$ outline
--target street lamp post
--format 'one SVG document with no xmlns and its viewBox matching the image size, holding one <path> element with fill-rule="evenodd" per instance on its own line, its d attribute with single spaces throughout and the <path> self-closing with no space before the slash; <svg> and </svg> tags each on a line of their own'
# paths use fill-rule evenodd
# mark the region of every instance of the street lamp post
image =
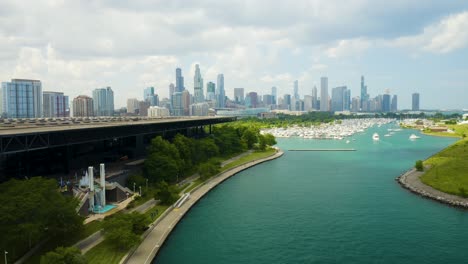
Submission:
<svg viewBox="0 0 468 264">
<path fill-rule="evenodd" d="M 133 190 L 134 194 L 135 192 L 136 183 L 134 181 Z"/>
<path fill-rule="evenodd" d="M 148 178 L 146 178 L 146 191 L 148 191 Z"/>
<path fill-rule="evenodd" d="M 139 186 L 140 196 L 142 196 L 142 193 L 141 186 Z"/>
<path fill-rule="evenodd" d="M 4 253 L 5 259 L 5 264 L 7 264 L 7 255 L 8 253 L 5 249 Z"/>
</svg>

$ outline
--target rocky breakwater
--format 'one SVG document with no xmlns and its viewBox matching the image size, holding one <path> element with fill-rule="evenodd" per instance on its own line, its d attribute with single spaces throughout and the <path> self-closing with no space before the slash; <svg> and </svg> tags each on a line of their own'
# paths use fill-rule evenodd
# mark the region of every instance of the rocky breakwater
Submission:
<svg viewBox="0 0 468 264">
<path fill-rule="evenodd" d="M 468 209 L 468 199 L 454 195 L 442 192 L 431 187 L 423 183 L 420 179 L 420 177 L 424 172 L 417 171 L 416 169 L 411 169 L 396 178 L 396 181 L 404 188 L 412 192 L 413 193 L 426 198 L 455 207 L 463 208 Z"/>
</svg>

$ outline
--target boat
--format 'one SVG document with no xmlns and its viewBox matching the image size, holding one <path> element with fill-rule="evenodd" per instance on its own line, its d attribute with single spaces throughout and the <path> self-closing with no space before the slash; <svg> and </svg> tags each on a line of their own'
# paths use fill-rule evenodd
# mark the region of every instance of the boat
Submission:
<svg viewBox="0 0 468 264">
<path fill-rule="evenodd" d="M 349 144 L 351 142 L 348 140 L 347 139 L 346 144 Z"/>
<path fill-rule="evenodd" d="M 409 138 L 409 139 L 414 140 L 414 139 L 418 139 L 421 137 L 414 135 L 416 134 L 411 134 Z"/>
<path fill-rule="evenodd" d="M 386 134 L 383 136 L 388 137 L 392 136 L 390 135 L 392 134 Z"/>
<path fill-rule="evenodd" d="M 374 133 L 372 137 L 372 138 L 374 141 L 378 141 L 380 139 L 378 133 Z"/>
</svg>

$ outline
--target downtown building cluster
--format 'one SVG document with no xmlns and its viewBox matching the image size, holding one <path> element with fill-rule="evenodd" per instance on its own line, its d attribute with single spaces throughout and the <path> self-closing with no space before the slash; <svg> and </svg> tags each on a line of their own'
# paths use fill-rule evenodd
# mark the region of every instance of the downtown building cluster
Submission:
<svg viewBox="0 0 468 264">
<path fill-rule="evenodd" d="M 91 96 L 80 95 L 72 100 L 72 107 L 69 106 L 69 97 L 60 92 L 42 91 L 42 85 L 40 80 L 15 79 L 2 83 L 0 95 L 0 107 L 3 118 L 24 118 L 88 117 L 113 116 L 117 115 L 158 117 L 175 116 L 193 116 L 224 115 L 241 116 L 256 115 L 273 110 L 304 112 L 317 111 L 341 113 L 346 112 L 398 112 L 398 95 L 391 95 L 387 89 L 384 94 L 370 98 L 364 76 L 361 76 L 360 91 L 360 96 L 351 97 L 351 90 L 344 86 L 340 86 L 329 89 L 327 77 L 320 77 L 320 90 L 315 85 L 309 93 L 301 97 L 299 93 L 299 81 L 293 81 L 293 93 L 278 96 L 278 87 L 271 87 L 271 93 L 261 95 L 254 91 L 246 93 L 244 88 L 233 88 L 233 98 L 226 97 L 224 82 L 224 77 L 222 73 L 218 74 L 216 81 L 208 81 L 205 86 L 199 65 L 196 63 L 193 81 L 193 95 L 185 86 L 184 77 L 180 68 L 175 69 L 175 84 L 171 83 L 169 87 L 169 97 L 160 99 L 153 86 L 143 89 L 142 98 L 127 98 L 127 106 L 116 110 L 114 106 L 114 93 L 111 87 L 98 88 L 93 90 Z M 412 111 L 419 111 L 419 94 L 415 92 L 412 96 Z"/>
</svg>

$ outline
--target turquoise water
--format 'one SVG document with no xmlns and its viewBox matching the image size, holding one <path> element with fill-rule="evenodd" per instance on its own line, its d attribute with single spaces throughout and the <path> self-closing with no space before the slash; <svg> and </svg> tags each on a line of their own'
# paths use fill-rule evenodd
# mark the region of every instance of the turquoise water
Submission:
<svg viewBox="0 0 468 264">
<path fill-rule="evenodd" d="M 109 211 L 115 208 L 117 206 L 113 205 L 106 205 L 102 208 L 95 207 L 94 209 L 94 213 L 101 213 L 99 214 L 106 213 L 108 211 Z"/>
<path fill-rule="evenodd" d="M 206 195 L 186 216 L 179 224 L 163 246 L 154 263 L 325 263 L 465 263 L 468 255 L 468 212 L 421 198 L 401 188 L 394 179 L 412 166 L 417 159 L 424 159 L 452 143 L 453 139 L 423 136 L 414 142 L 407 138 L 416 131 L 406 130 L 398 132 L 392 137 L 385 137 L 387 126 L 370 128 L 366 133 L 353 136 L 356 140 L 347 144 L 343 141 L 326 141 L 298 139 L 279 139 L 278 145 L 284 150 L 296 148 L 357 148 L 356 152 L 286 152 L 282 158 L 251 168 L 231 178 Z M 373 142 L 371 138 L 373 132 L 378 132 L 381 137 L 381 142 Z"/>
</svg>

